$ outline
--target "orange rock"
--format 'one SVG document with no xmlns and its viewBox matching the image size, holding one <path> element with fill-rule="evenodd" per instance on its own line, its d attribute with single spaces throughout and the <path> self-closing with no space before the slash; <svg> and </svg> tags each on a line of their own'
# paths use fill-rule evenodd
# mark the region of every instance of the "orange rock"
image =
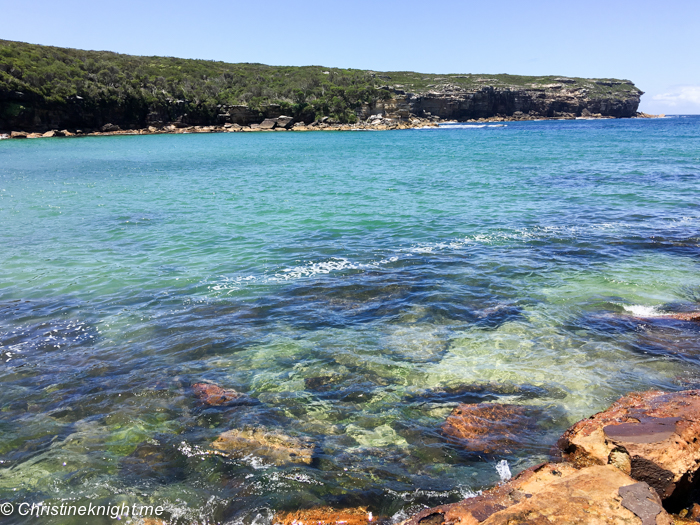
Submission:
<svg viewBox="0 0 700 525">
<path fill-rule="evenodd" d="M 525 471 L 516 478 L 481 495 L 456 503 L 424 510 L 406 521 L 401 525 L 500 525 L 531 524 L 552 525 L 569 524 L 644 525 L 670 525 L 672 520 L 651 488 L 642 483 L 637 483 L 612 465 L 596 466 L 578 470 L 570 465 L 546 464 Z"/>
<path fill-rule="evenodd" d="M 367 508 L 363 507 L 340 509 L 335 509 L 331 507 L 317 507 L 310 509 L 300 510 L 292 512 L 285 512 L 277 513 L 273 519 L 273 524 L 290 525 L 368 525 L 371 523 L 376 523 L 377 518 L 372 516 L 372 521 L 370 521 L 370 514 Z"/>
<path fill-rule="evenodd" d="M 669 317 L 675 319 L 686 321 L 691 321 L 700 322 L 700 312 L 689 312 L 685 313 L 678 313 L 670 314 L 664 317 Z"/>
<path fill-rule="evenodd" d="M 238 392 L 232 389 L 224 389 L 212 383 L 198 383 L 192 386 L 196 396 L 204 403 L 211 406 L 224 406 L 234 404 L 238 404 L 247 399 L 249 399 L 246 395 Z"/>
<path fill-rule="evenodd" d="M 576 424 L 563 435 L 559 442 L 565 458 L 580 467 L 596 464 L 612 464 L 631 475 L 634 479 L 645 482 L 654 487 L 663 500 L 682 498 L 700 465 L 700 390 L 690 390 L 685 392 L 669 393 L 655 391 L 631 394 L 620 399 L 608 409 Z"/>
<path fill-rule="evenodd" d="M 534 430 L 537 421 L 528 414 L 528 408 L 523 406 L 492 403 L 481 403 L 479 404 L 461 404 L 455 408 L 442 426 L 442 432 L 447 440 L 456 444 L 470 452 L 495 453 L 507 452 L 517 446 L 520 441 L 517 434 Z"/>
</svg>

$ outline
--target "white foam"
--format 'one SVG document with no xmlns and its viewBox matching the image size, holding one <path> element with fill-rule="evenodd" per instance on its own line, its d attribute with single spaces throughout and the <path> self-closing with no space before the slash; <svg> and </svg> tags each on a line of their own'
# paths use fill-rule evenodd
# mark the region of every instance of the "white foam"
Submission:
<svg viewBox="0 0 700 525">
<path fill-rule="evenodd" d="M 663 315 L 655 306 L 637 305 L 622 305 L 625 310 L 633 315 L 637 317 L 658 317 Z"/>
<path fill-rule="evenodd" d="M 468 488 L 464 487 L 459 487 L 460 495 L 465 499 L 474 497 L 478 496 L 482 494 L 482 491 L 476 491 L 476 492 Z"/>
<path fill-rule="evenodd" d="M 275 278 L 279 280 L 285 280 L 296 279 L 304 277 L 310 277 L 321 274 L 328 274 L 335 271 L 341 271 L 351 269 L 364 269 L 374 267 L 374 265 L 367 265 L 354 263 L 345 258 L 332 258 L 331 260 L 319 262 L 313 262 L 302 266 L 298 266 L 291 268 L 284 269 L 276 274 Z"/>
<path fill-rule="evenodd" d="M 512 476 L 507 460 L 502 460 L 496 464 L 495 468 L 500 477 L 502 482 L 510 480 Z"/>
</svg>

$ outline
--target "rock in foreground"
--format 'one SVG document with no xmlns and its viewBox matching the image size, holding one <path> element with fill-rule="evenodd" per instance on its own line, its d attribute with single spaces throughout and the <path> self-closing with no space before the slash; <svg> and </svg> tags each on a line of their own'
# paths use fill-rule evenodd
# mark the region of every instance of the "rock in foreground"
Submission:
<svg viewBox="0 0 700 525">
<path fill-rule="evenodd" d="M 636 482 L 623 472 L 611 465 L 597 466 L 579 470 L 570 465 L 548 464 L 526 470 L 513 480 L 475 497 L 456 503 L 424 510 L 401 525 L 500 525 L 531 524 L 543 525 L 576 524 L 636 525 L 671 525 L 671 518 L 661 505 L 660 499 L 648 485 Z"/>
<path fill-rule="evenodd" d="M 613 464 L 636 480 L 645 482 L 654 487 L 661 498 L 676 507 L 685 498 L 700 464 L 700 390 L 691 390 L 677 393 L 667 393 L 655 391 L 627 395 L 613 404 L 611 408 L 575 425 L 564 434 L 559 443 L 566 459 L 579 467 L 597 464 Z"/>
<path fill-rule="evenodd" d="M 300 464 L 311 464 L 313 459 L 314 445 L 306 440 L 285 435 L 276 431 L 270 431 L 258 428 L 259 429 L 233 430 L 227 431 L 220 435 L 218 439 L 212 443 L 212 447 L 226 455 L 233 457 L 244 457 L 250 455 L 258 456 L 277 465 Z"/>
</svg>

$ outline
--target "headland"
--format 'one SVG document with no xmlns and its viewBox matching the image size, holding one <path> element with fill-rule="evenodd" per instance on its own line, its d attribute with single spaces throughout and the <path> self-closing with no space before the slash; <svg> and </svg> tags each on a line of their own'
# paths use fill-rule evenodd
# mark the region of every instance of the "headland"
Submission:
<svg viewBox="0 0 700 525">
<path fill-rule="evenodd" d="M 0 40 L 0 133 L 19 138 L 30 136 L 65 136 L 86 134 L 203 132 L 244 130 L 391 129 L 431 126 L 450 120 L 462 122 L 591 118 L 626 118 L 644 115 L 637 112 L 642 92 L 630 80 L 540 76 L 461 74 L 432 74 L 412 72 L 384 72 L 316 66 L 293 67 L 243 63 L 238 64 L 167 57 L 147 57 L 46 46 Z"/>
</svg>

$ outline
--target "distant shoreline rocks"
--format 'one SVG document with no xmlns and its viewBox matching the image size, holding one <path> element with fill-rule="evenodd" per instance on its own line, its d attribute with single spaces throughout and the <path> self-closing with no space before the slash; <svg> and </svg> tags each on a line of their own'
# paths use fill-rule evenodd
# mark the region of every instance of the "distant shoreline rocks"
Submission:
<svg viewBox="0 0 700 525">
<path fill-rule="evenodd" d="M 223 125 L 201 126 L 190 126 L 177 122 L 164 125 L 135 129 L 121 129 L 120 126 L 109 123 L 96 130 L 67 129 L 61 130 L 52 130 L 42 133 L 33 133 L 20 130 L 0 133 L 0 139 L 24 139 L 87 136 L 140 135 L 207 133 L 262 132 L 294 131 L 298 132 L 315 131 L 370 131 L 436 128 L 441 124 L 454 123 L 461 124 L 553 120 L 579 120 L 612 119 L 616 118 L 597 114 L 593 114 L 583 117 L 577 117 L 569 114 L 556 117 L 544 117 L 517 113 L 511 116 L 498 116 L 460 121 L 451 121 L 435 117 L 429 118 L 412 117 L 405 120 L 391 118 L 380 115 L 373 115 L 364 121 L 353 124 L 344 124 L 327 117 L 310 123 L 296 122 L 292 117 L 286 116 L 265 119 L 262 123 L 245 126 L 233 123 L 227 123 Z M 635 118 L 664 118 L 666 115 L 652 115 L 639 112 Z"/>
</svg>

